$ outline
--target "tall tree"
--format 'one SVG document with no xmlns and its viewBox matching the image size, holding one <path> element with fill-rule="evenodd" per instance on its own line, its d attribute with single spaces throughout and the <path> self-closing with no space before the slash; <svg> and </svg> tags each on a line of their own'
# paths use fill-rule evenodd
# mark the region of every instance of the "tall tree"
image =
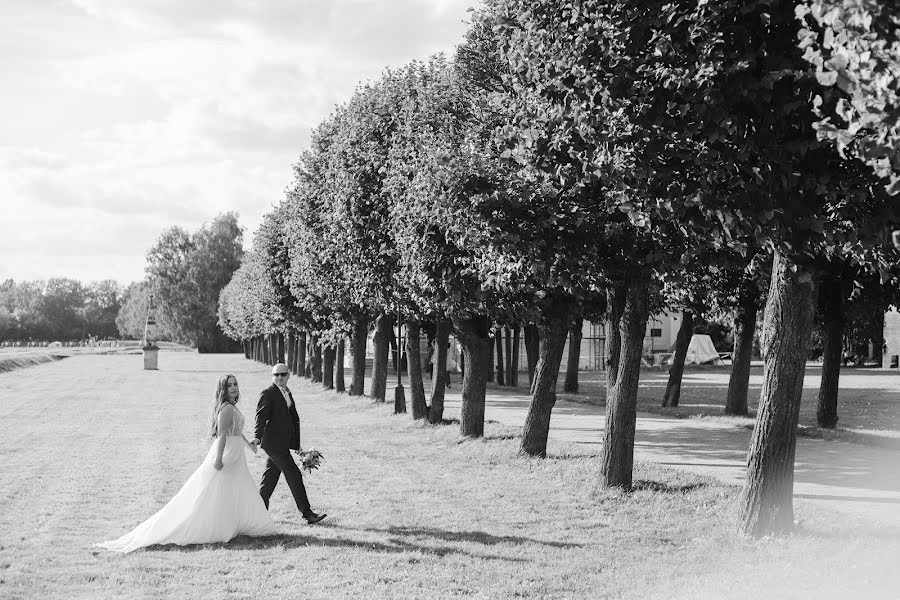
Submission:
<svg viewBox="0 0 900 600">
<path fill-rule="evenodd" d="M 478 90 L 467 90 L 459 74 L 442 56 L 435 56 L 426 64 L 414 65 L 408 73 L 410 92 L 402 107 L 399 131 L 392 148 L 387 187 L 393 199 L 391 216 L 400 267 L 396 283 L 407 303 L 403 308 L 418 311 L 420 318 L 437 321 L 439 334 L 436 343 L 436 373 L 432 389 L 440 389 L 445 375 L 446 343 L 440 341 L 447 321 L 451 321 L 462 348 L 464 366 L 460 431 L 465 436 L 482 436 L 487 371 L 485 363 L 491 322 L 503 319 L 507 305 L 502 277 L 491 279 L 482 272 L 485 248 L 490 245 L 505 204 L 504 174 L 491 158 L 489 121 L 491 110 Z M 436 422 L 442 413 L 441 390 L 433 400 L 430 421 Z"/>
<path fill-rule="evenodd" d="M 255 339 L 256 348 L 253 359 L 262 360 L 262 337 L 272 332 L 280 318 L 279 307 L 276 302 L 277 296 L 270 277 L 266 271 L 266 262 L 255 250 L 244 255 L 241 265 L 220 294 L 218 315 L 220 328 L 231 338 L 237 340 Z"/>
<path fill-rule="evenodd" d="M 93 333 L 84 330 L 85 325 L 83 309 L 85 302 L 85 290 L 83 284 L 77 280 L 66 278 L 52 278 L 47 281 L 43 294 L 42 312 L 49 336 L 55 339 L 75 339 L 84 337 L 88 333 Z"/>
<path fill-rule="evenodd" d="M 155 300 L 159 300 L 159 311 L 167 314 L 171 321 L 174 335 L 181 341 L 194 345 L 202 352 L 233 351 L 237 348 L 218 327 L 218 303 L 220 292 L 230 281 L 234 272 L 239 268 L 242 255 L 242 231 L 235 213 L 222 213 L 192 234 L 179 227 L 173 227 L 163 232 L 147 255 L 147 274 L 153 286 Z"/>
<path fill-rule="evenodd" d="M 83 310 L 83 316 L 86 329 L 99 337 L 116 337 L 117 329 L 115 321 L 122 304 L 122 291 L 116 281 L 109 279 L 100 281 L 94 281 L 88 284 L 85 290 L 85 298 Z"/>
</svg>

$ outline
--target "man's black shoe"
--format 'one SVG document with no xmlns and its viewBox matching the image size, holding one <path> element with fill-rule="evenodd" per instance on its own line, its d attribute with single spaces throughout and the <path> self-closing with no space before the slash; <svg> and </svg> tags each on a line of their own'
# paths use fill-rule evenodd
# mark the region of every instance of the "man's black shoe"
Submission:
<svg viewBox="0 0 900 600">
<path fill-rule="evenodd" d="M 319 522 L 326 518 L 327 514 L 323 513 L 321 514 L 311 513 L 305 517 L 307 523 L 311 525 Z"/>
</svg>

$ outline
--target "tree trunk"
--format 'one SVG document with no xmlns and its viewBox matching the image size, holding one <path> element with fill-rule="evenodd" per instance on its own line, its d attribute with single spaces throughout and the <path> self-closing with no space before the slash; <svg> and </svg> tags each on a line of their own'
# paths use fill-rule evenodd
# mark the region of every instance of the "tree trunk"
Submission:
<svg viewBox="0 0 900 600">
<path fill-rule="evenodd" d="M 390 350 L 391 363 L 393 367 L 393 372 L 398 373 L 402 367 L 400 361 L 400 349 L 398 343 L 396 332 L 394 330 L 392 325 L 389 336 Z"/>
<path fill-rule="evenodd" d="M 682 315 L 682 322 L 676 337 L 675 351 L 669 371 L 669 376 L 662 403 L 662 407 L 678 407 L 686 357 L 692 335 L 694 318 L 693 312 L 685 310 Z"/>
<path fill-rule="evenodd" d="M 294 338 L 294 333 L 292 330 L 288 330 L 286 337 L 286 364 L 288 367 L 289 371 L 294 372 L 293 366 L 294 358 L 295 347 Z"/>
<path fill-rule="evenodd" d="M 834 429 L 838 420 L 837 409 L 839 380 L 843 347 L 844 307 L 843 297 L 844 291 L 840 275 L 830 275 L 823 282 L 820 292 L 820 302 L 824 331 L 823 361 L 816 416 L 818 427 Z"/>
<path fill-rule="evenodd" d="M 579 382 L 578 378 L 579 374 L 580 350 L 582 336 L 583 318 L 578 315 L 573 321 L 569 329 L 569 351 L 567 359 L 567 366 L 563 389 L 565 393 L 577 393 L 579 389 Z"/>
<path fill-rule="evenodd" d="M 322 372 L 322 381 L 324 389 L 334 389 L 334 373 L 336 350 L 330 343 L 322 348 L 323 365 Z"/>
<path fill-rule="evenodd" d="M 496 383 L 501 386 L 505 385 L 505 369 L 503 347 L 503 328 L 498 328 L 495 336 L 496 358 Z"/>
<path fill-rule="evenodd" d="M 532 397 L 525 422 L 520 450 L 523 454 L 545 457 L 552 409 L 556 400 L 556 388 L 561 360 L 565 346 L 568 330 L 567 325 L 570 306 L 565 302 L 560 301 L 554 303 L 545 313 L 542 319 L 540 330 L 544 342 L 541 346 L 539 359 L 536 369 Z"/>
<path fill-rule="evenodd" d="M 429 406 L 428 419 L 429 423 L 436 424 L 441 423 L 443 416 L 444 402 L 447 379 L 447 367 L 450 323 L 445 319 L 437 319 L 434 343 L 435 352 L 432 357 L 433 367 L 433 373 Z"/>
<path fill-rule="evenodd" d="M 484 368 L 486 371 L 486 382 L 495 382 L 494 367 L 494 351 L 495 345 L 492 339 L 491 341 L 491 345 L 489 346 L 484 359 L 485 363 Z"/>
<path fill-rule="evenodd" d="M 392 338 L 395 342 L 396 351 L 395 349 L 397 382 L 395 387 L 394 402 L 394 414 L 407 413 L 405 389 L 402 383 L 402 374 L 404 370 L 404 363 L 406 358 L 404 355 L 404 349 L 402 346 L 402 332 L 401 334 L 402 322 L 398 313 L 397 323 L 396 336 L 393 327 L 391 328 Z"/>
<path fill-rule="evenodd" d="M 296 342 L 297 338 L 296 332 L 292 329 L 288 331 L 286 339 L 286 364 L 290 373 L 296 374 L 295 365 L 296 362 L 297 346 Z"/>
<path fill-rule="evenodd" d="M 297 341 L 296 373 L 300 376 L 305 376 L 306 360 L 307 333 L 304 331 L 298 332 Z"/>
<path fill-rule="evenodd" d="M 269 363 L 273 365 L 279 362 L 279 349 L 278 345 L 279 333 L 270 333 L 270 346 L 271 358 L 270 356 L 271 363 Z"/>
<path fill-rule="evenodd" d="M 507 382 L 509 386 L 514 387 L 518 386 L 519 357 L 520 337 L 520 326 L 517 324 L 512 327 L 512 342 L 510 351 L 508 353 L 508 363 L 509 367 L 507 375 Z"/>
<path fill-rule="evenodd" d="M 318 336 L 312 338 L 313 340 L 311 364 L 311 383 L 319 383 L 323 381 L 322 362 L 322 345 L 320 342 Z"/>
<path fill-rule="evenodd" d="M 381 315 L 376 320 L 374 342 L 374 357 L 370 396 L 377 402 L 385 402 L 386 398 L 387 376 L 392 325 L 391 316 Z"/>
<path fill-rule="evenodd" d="M 487 371 L 490 371 L 489 353 L 492 343 L 489 333 L 489 324 L 484 316 L 467 318 L 454 317 L 453 322 L 462 348 L 465 367 L 462 384 L 462 398 L 460 418 L 460 431 L 463 436 L 478 437 L 483 436 Z"/>
<path fill-rule="evenodd" d="M 306 342 L 306 361 L 304 367 L 304 377 L 308 378 L 312 380 L 313 374 L 312 364 L 314 355 L 315 355 L 316 337 L 312 335 L 308 335 Z"/>
<path fill-rule="evenodd" d="M 420 342 L 420 323 L 414 319 L 409 319 L 407 323 L 406 351 L 410 388 L 413 419 L 424 419 L 428 413 L 428 408 L 426 404 L 421 361 L 421 355 L 419 350 Z"/>
<path fill-rule="evenodd" d="M 815 281 L 807 270 L 776 251 L 773 264 L 770 290 L 766 306 L 762 338 L 764 380 L 756 422 L 748 456 L 746 480 L 741 500 L 742 508 L 741 530 L 747 534 L 758 536 L 790 531 L 793 526 L 792 498 L 796 433 L 809 339 L 813 321 L 815 297 Z"/>
<path fill-rule="evenodd" d="M 648 318 L 649 270 L 641 269 L 628 280 L 616 283 L 608 292 L 610 312 L 610 342 L 607 372 L 607 405 L 601 464 L 600 487 L 619 487 L 629 491 L 632 485 L 634 440 L 636 424 L 636 404 L 644 337 Z"/>
<path fill-rule="evenodd" d="M 346 391 L 345 382 L 345 370 L 344 366 L 345 354 L 345 339 L 341 337 L 338 342 L 336 350 L 335 369 L 335 391 L 343 393 Z"/>
<path fill-rule="evenodd" d="M 285 364 L 285 338 L 283 333 L 276 334 L 278 354 L 278 362 L 284 364 Z"/>
<path fill-rule="evenodd" d="M 364 394 L 364 382 L 366 370 L 366 351 L 368 328 L 368 323 L 363 317 L 358 317 L 354 320 L 351 341 L 351 346 L 352 360 L 353 364 L 351 385 L 349 394 L 352 396 L 359 396 Z"/>
<path fill-rule="evenodd" d="M 759 308 L 758 295 L 755 282 L 751 280 L 742 282 L 734 318 L 734 343 L 732 359 L 732 367 L 724 412 L 730 415 L 748 415 L 748 393 L 756 318 Z"/>
<path fill-rule="evenodd" d="M 536 367 L 538 358 L 540 338 L 538 328 L 533 324 L 529 324 L 524 327 L 524 333 L 527 365 L 529 381 L 529 386 L 533 387 L 534 374 Z"/>
<path fill-rule="evenodd" d="M 507 386 L 512 386 L 511 376 L 513 355 L 512 357 L 512 334 L 509 326 L 504 326 L 502 330 L 503 334 L 504 348 L 504 381 Z"/>
</svg>

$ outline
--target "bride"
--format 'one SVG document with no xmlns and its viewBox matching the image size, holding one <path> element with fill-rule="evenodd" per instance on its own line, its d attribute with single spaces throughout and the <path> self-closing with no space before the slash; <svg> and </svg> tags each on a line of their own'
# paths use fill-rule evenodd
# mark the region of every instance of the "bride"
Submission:
<svg viewBox="0 0 900 600">
<path fill-rule="evenodd" d="M 211 436 L 215 439 L 204 461 L 171 500 L 157 513 L 117 540 L 104 542 L 96 545 L 109 550 L 126 553 L 142 547 L 160 544 L 174 544 L 181 545 L 226 542 L 239 535 L 261 536 L 275 534 L 275 526 L 251 477 L 245 457 L 245 447 L 257 452 L 241 433 L 246 419 L 235 406 L 240 396 L 236 378 L 232 375 L 223 375 L 218 380 L 210 427 Z"/>
</svg>

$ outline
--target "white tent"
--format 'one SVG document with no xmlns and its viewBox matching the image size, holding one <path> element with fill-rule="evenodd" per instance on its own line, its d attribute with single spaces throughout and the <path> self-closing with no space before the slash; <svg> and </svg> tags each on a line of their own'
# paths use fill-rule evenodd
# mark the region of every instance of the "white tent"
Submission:
<svg viewBox="0 0 900 600">
<path fill-rule="evenodd" d="M 710 363 L 716 365 L 723 365 L 724 363 L 721 359 L 709 335 L 705 334 L 693 334 L 688 348 L 685 360 L 685 364 L 699 364 Z"/>
</svg>

